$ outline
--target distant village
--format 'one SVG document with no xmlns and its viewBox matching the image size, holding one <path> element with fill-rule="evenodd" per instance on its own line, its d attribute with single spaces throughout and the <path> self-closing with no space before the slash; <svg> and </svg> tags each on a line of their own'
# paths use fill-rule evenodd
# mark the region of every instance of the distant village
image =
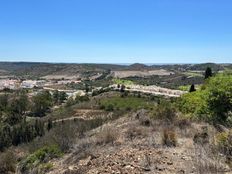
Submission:
<svg viewBox="0 0 232 174">
<path fill-rule="evenodd" d="M 63 85 L 65 85 L 73 83 L 79 83 L 82 81 L 80 80 L 64 80 L 66 79 L 58 80 L 28 80 L 10 79 L 0 79 L 0 90 L 8 89 L 12 90 L 25 89 L 32 89 L 37 91 L 39 90 L 43 90 L 56 91 L 54 90 L 62 91 L 66 92 L 69 97 L 75 96 L 78 95 L 85 95 L 85 92 L 82 90 L 70 90 L 58 89 L 52 88 L 52 86 Z"/>
<path fill-rule="evenodd" d="M 78 79 L 72 79 L 74 80 L 66 79 L 36 80 L 29 80 L 13 79 L 7 78 L 9 79 L 0 79 L 0 90 L 8 89 L 12 90 L 25 89 L 31 90 L 29 95 L 34 95 L 38 93 L 39 91 L 43 90 L 47 90 L 51 92 L 52 93 L 56 90 L 65 92 L 68 96 L 68 98 L 71 97 L 75 98 L 77 96 L 83 96 L 87 94 L 90 95 L 94 92 L 99 91 L 103 91 L 107 89 L 108 88 L 112 90 L 118 90 L 118 84 L 113 84 L 106 88 L 100 87 L 96 87 L 91 91 L 82 90 L 76 89 L 71 89 L 61 88 L 69 84 L 77 84 L 82 82 L 82 80 Z M 138 92 L 156 95 L 161 95 L 171 97 L 178 97 L 186 92 L 184 91 L 169 89 L 153 85 L 147 86 L 132 84 L 130 85 L 123 85 L 125 86 L 125 90 L 132 92 Z"/>
</svg>

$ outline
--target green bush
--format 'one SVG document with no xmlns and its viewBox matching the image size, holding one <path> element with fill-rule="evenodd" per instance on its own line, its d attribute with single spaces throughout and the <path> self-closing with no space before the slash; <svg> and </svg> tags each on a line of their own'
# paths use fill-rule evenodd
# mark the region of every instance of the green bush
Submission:
<svg viewBox="0 0 232 174">
<path fill-rule="evenodd" d="M 61 157 L 63 154 L 60 149 L 55 145 L 51 145 L 53 146 L 46 146 L 34 152 L 34 153 L 30 155 L 25 159 L 20 162 L 20 168 L 21 172 L 30 171 L 30 170 L 40 166 L 40 165 L 44 165 L 46 163 L 51 159 Z"/>
<path fill-rule="evenodd" d="M 170 120 L 170 121 L 175 119 L 176 117 L 176 110 L 175 108 L 171 103 L 167 102 L 162 102 L 156 106 L 154 110 L 154 114 L 152 116 L 153 118 L 158 119 L 166 120 Z"/>
<path fill-rule="evenodd" d="M 232 104 L 232 74 L 230 73 L 222 73 L 208 79 L 207 79 L 205 83 L 200 90 L 190 93 L 183 95 L 178 103 L 178 105 L 181 111 L 185 113 L 189 113 L 201 119 L 214 122 L 215 123 L 219 123 L 228 124 L 228 121 L 231 120 Z"/>
<path fill-rule="evenodd" d="M 111 110 L 113 106 L 113 109 L 114 109 L 128 111 L 140 109 L 145 108 L 151 108 L 153 107 L 153 103 L 152 102 L 147 100 L 148 99 L 134 97 L 132 96 L 119 97 L 115 96 L 116 97 L 113 97 L 101 100 L 100 104 L 100 108 L 104 109 L 109 111 L 109 108 L 111 112 L 112 110 Z"/>
<path fill-rule="evenodd" d="M 195 91 L 195 92 L 184 94 L 180 99 L 178 103 L 179 108 L 183 113 L 187 114 L 191 113 L 194 117 L 195 115 L 199 116 L 204 113 L 207 113 L 207 101 L 204 99 L 208 96 L 207 91 Z"/>
</svg>

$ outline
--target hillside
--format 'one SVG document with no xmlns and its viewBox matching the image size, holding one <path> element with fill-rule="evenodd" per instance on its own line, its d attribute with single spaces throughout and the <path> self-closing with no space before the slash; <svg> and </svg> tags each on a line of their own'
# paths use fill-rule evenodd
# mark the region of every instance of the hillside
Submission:
<svg viewBox="0 0 232 174">
<path fill-rule="evenodd" d="M 59 63 L 44 63 L 22 62 L 0 62 L 0 76 L 7 75 L 13 75 L 17 76 L 34 78 L 49 77 L 55 77 L 59 78 L 63 76 L 64 77 L 74 77 L 74 78 L 90 76 L 109 70 L 119 73 L 115 76 L 123 77 L 132 76 L 140 76 L 159 75 L 165 74 L 169 75 L 173 70 L 176 71 L 182 70 L 193 71 L 203 71 L 209 66 L 215 71 L 223 70 L 228 67 L 229 69 L 231 64 L 215 64 L 211 63 L 201 64 L 188 64 L 166 65 L 155 65 L 149 66 L 142 64 L 133 64 L 128 66 L 124 65 L 106 64 L 77 64 L 69 63 L 71 64 Z M 159 72 L 161 70 L 164 72 Z M 141 74 L 144 71 L 142 75 Z"/>
<path fill-rule="evenodd" d="M 2 91 L 0 98 L 0 174 L 14 173 L 21 174 L 74 174 L 85 173 L 89 174 L 100 173 L 142 173 L 178 174 L 189 173 L 197 174 L 214 173 L 231 173 L 231 139 L 232 123 L 231 118 L 232 102 L 232 72 L 223 72 L 211 77 L 203 82 L 202 87 L 190 92 L 184 92 L 159 88 L 154 92 L 149 92 L 149 86 L 132 85 L 125 89 L 122 84 L 116 85 L 115 89 L 101 89 L 94 93 L 68 98 L 63 91 L 56 91 L 52 93 L 48 91 L 37 91 L 32 95 L 27 95 L 30 90 L 18 91 Z M 167 95 L 156 95 L 164 89 Z M 178 96 L 171 94 L 178 92 Z M 126 81 L 117 80 L 121 83 Z"/>
</svg>

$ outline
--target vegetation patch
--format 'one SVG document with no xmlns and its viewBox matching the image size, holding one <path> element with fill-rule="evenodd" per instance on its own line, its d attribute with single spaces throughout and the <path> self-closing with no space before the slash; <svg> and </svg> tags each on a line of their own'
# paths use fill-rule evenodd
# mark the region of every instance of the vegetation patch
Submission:
<svg viewBox="0 0 232 174">
<path fill-rule="evenodd" d="M 217 74 L 216 76 L 208 78 L 205 82 L 205 83 L 201 88 L 201 89 L 194 92 L 189 93 L 182 96 L 179 102 L 179 108 L 182 112 L 186 114 L 189 113 L 193 114 L 193 116 L 197 116 L 195 118 L 213 122 L 214 123 L 219 123 L 224 124 L 231 125 L 231 121 L 232 101 L 232 73 L 224 73 L 220 74 Z"/>
<path fill-rule="evenodd" d="M 116 141 L 119 135 L 117 131 L 118 130 L 116 130 L 112 128 L 108 127 L 103 129 L 97 134 L 96 139 L 96 144 L 99 145 L 110 144 L 108 143 L 112 144 Z"/>
<path fill-rule="evenodd" d="M 117 84 L 124 85 L 133 85 L 134 83 L 134 82 L 130 80 L 120 79 L 113 79 L 112 81 Z"/>
<path fill-rule="evenodd" d="M 106 110 L 107 111 L 122 110 L 126 110 L 130 111 L 131 110 L 135 110 L 144 108 L 148 109 L 153 107 L 153 106 L 152 102 L 147 99 L 143 98 L 139 98 L 131 96 L 123 97 L 119 97 L 115 96 L 115 97 L 104 99 L 101 101 L 100 102 L 100 106 L 101 108 Z"/>
<path fill-rule="evenodd" d="M 62 156 L 63 154 L 60 149 L 55 145 L 51 145 L 53 146 L 46 146 L 36 151 L 32 154 L 30 155 L 20 163 L 20 169 L 22 172 L 29 171 L 36 168 L 37 167 L 42 167 L 43 169 L 47 169 L 51 167 L 51 165 L 46 163 L 53 158 L 57 158 Z"/>
<path fill-rule="evenodd" d="M 5 152 L 0 154 L 0 172 L 1 174 L 8 173 L 15 173 L 16 167 L 16 159 L 13 153 L 9 151 Z"/>
<path fill-rule="evenodd" d="M 171 147 L 176 147 L 177 143 L 177 139 L 176 134 L 174 129 L 166 128 L 168 129 L 165 129 L 163 130 L 162 143 L 164 146 Z"/>
<path fill-rule="evenodd" d="M 217 146 L 219 150 L 220 151 L 224 154 L 225 154 L 227 158 L 231 163 L 232 159 L 232 134 L 230 133 L 232 133 L 231 129 L 229 132 L 225 132 L 219 133 L 216 135 L 216 138 Z"/>
<path fill-rule="evenodd" d="M 150 116 L 155 119 L 159 119 L 164 120 L 171 121 L 175 119 L 177 114 L 175 113 L 177 112 L 175 107 L 171 104 L 171 102 L 166 101 L 162 101 L 161 103 L 156 106 L 155 107 L 153 114 Z"/>
</svg>

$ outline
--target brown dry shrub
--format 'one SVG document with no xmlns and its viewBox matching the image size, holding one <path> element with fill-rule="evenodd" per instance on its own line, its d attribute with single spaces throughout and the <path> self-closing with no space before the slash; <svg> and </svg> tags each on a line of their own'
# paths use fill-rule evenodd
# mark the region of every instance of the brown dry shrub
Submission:
<svg viewBox="0 0 232 174">
<path fill-rule="evenodd" d="M 175 130 L 171 128 L 167 128 L 163 130 L 162 143 L 164 145 L 168 147 L 176 147 L 177 145 L 177 138 Z"/>
<path fill-rule="evenodd" d="M 209 127 L 205 126 L 201 128 L 203 129 L 202 130 L 194 135 L 193 140 L 195 144 L 202 144 L 200 145 L 208 144 L 209 142 L 209 135 L 208 128 Z"/>
<path fill-rule="evenodd" d="M 146 137 L 148 134 L 148 132 L 146 128 L 140 126 L 139 128 L 137 125 L 130 125 L 126 132 L 126 138 L 130 139 L 131 140 L 132 140 L 136 137 Z"/>
<path fill-rule="evenodd" d="M 181 118 L 181 119 L 176 120 L 175 125 L 177 126 L 182 130 L 189 128 L 191 125 L 191 121 L 189 119 L 185 118 Z"/>
<path fill-rule="evenodd" d="M 117 140 L 119 135 L 118 134 L 117 130 L 110 127 L 106 127 L 102 129 L 96 136 L 96 144 L 99 145 L 112 144 Z"/>
<path fill-rule="evenodd" d="M 16 158 L 12 152 L 8 151 L 5 152 L 0 155 L 0 173 L 2 174 L 15 173 L 16 167 Z"/>
<path fill-rule="evenodd" d="M 232 161 L 232 132 L 231 130 L 227 132 L 218 133 L 216 136 L 216 139 L 217 147 L 221 153 L 222 152 L 227 158 L 229 163 L 230 162 Z"/>
</svg>

